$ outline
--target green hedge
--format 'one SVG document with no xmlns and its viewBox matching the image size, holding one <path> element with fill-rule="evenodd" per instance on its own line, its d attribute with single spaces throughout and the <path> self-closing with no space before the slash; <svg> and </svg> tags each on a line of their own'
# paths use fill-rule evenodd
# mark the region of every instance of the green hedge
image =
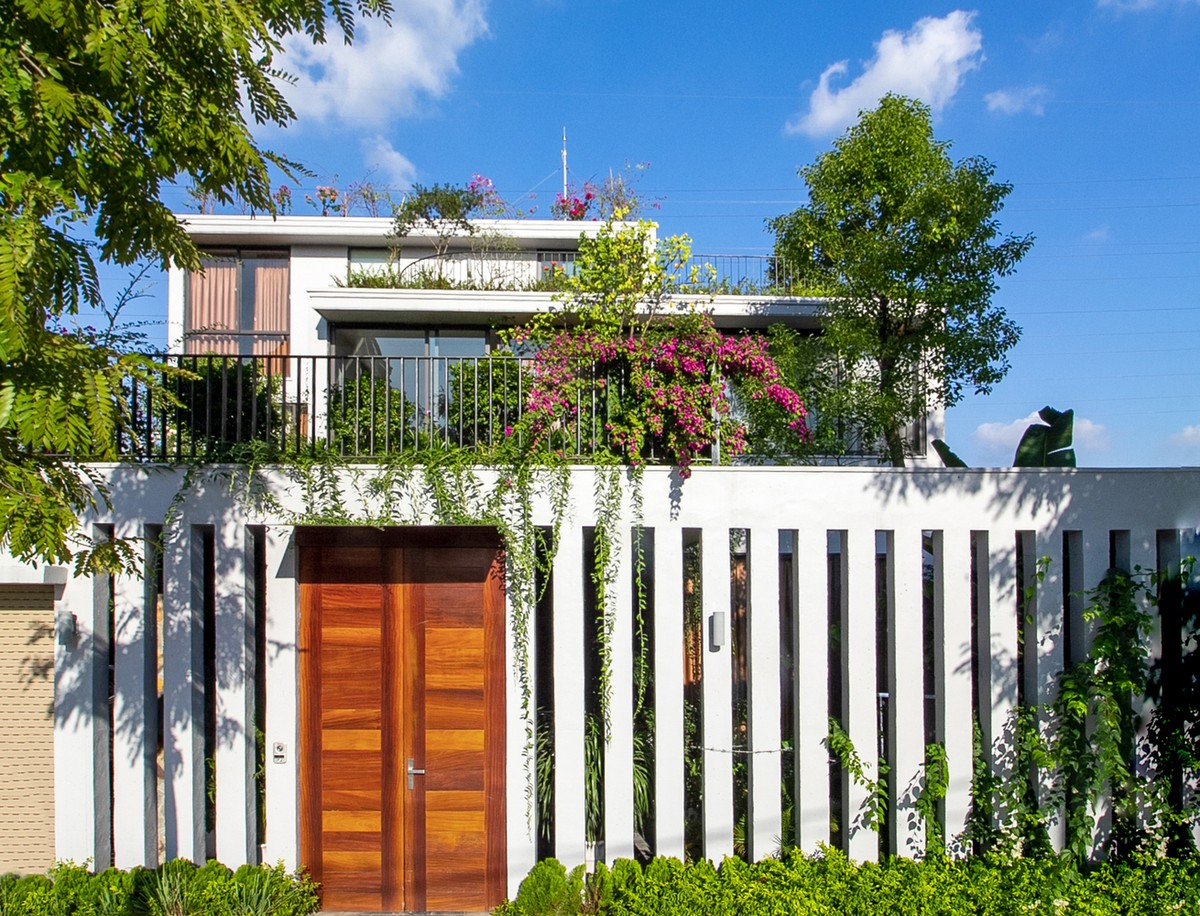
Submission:
<svg viewBox="0 0 1200 916">
<path fill-rule="evenodd" d="M 738 914 L 742 916 L 808 914 L 847 916 L 886 914 L 987 914 L 991 916 L 1078 916 L 1200 914 L 1200 863 L 1162 858 L 1139 864 L 1101 865 L 1082 871 L 1065 859 L 930 859 L 923 862 L 901 859 L 855 865 L 839 852 L 828 851 L 812 858 L 796 853 L 750 865 L 738 859 L 727 859 L 719 869 L 704 861 L 688 866 L 673 858 L 656 858 L 644 868 L 633 861 L 617 861 L 611 870 L 599 865 L 594 875 L 584 877 L 581 867 L 570 874 L 554 859 L 539 863 L 524 880 L 515 899 L 496 909 L 497 916 L 572 916 L 583 913 L 610 916 L 672 916 L 676 914 Z"/>
<path fill-rule="evenodd" d="M 281 864 L 274 867 L 243 866 L 235 872 L 213 860 L 200 868 L 185 860 L 175 860 L 157 869 L 109 870 L 94 875 L 87 868 L 69 863 L 58 864 L 46 875 L 0 877 L 0 916 L 194 916 L 306 916 L 319 909 L 315 885 L 304 875 L 287 873 Z"/>
</svg>

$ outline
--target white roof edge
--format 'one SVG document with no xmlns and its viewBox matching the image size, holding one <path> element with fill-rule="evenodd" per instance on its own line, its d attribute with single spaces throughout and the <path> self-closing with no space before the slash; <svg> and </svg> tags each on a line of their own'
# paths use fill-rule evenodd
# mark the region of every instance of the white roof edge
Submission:
<svg viewBox="0 0 1200 916">
<path fill-rule="evenodd" d="M 392 225 L 391 217 L 287 216 L 224 214 L 196 214 L 176 213 L 175 217 L 192 238 L 201 242 L 251 242 L 261 244 L 319 244 L 348 245 L 358 243 L 384 244 Z M 582 234 L 595 235 L 604 224 L 594 221 L 515 219 L 477 219 L 472 221 L 479 229 L 502 232 L 522 240 L 546 242 L 575 242 Z M 426 229 L 415 229 L 410 235 L 415 238 L 431 238 L 433 233 Z"/>
</svg>

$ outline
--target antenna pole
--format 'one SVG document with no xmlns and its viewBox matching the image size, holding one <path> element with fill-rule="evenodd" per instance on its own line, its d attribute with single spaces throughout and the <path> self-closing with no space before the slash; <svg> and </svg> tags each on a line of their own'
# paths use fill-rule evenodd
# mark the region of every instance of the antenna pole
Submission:
<svg viewBox="0 0 1200 916">
<path fill-rule="evenodd" d="M 566 130 L 564 126 L 563 132 L 561 158 L 562 160 L 562 196 L 566 200 L 568 189 L 567 151 L 567 139 Z"/>
</svg>

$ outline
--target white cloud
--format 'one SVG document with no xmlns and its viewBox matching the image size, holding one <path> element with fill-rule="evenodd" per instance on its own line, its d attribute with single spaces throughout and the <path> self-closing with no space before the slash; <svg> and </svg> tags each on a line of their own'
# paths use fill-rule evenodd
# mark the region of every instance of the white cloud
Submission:
<svg viewBox="0 0 1200 916">
<path fill-rule="evenodd" d="M 1091 464 L 1090 456 L 1108 451 L 1111 445 L 1107 427 L 1083 417 L 1076 416 L 1074 420 L 1073 433 L 1073 445 L 1081 464 Z"/>
<path fill-rule="evenodd" d="M 972 441 L 989 456 L 997 455 L 1006 456 L 1009 462 L 1025 429 L 1033 422 L 1041 422 L 1035 411 L 1028 416 L 1016 419 L 1006 423 L 990 422 L 980 424 L 971 435 Z"/>
<path fill-rule="evenodd" d="M 1110 9 L 1120 12 L 1136 12 L 1174 3 L 1184 5 L 1197 2 L 1197 0 L 1097 0 L 1097 7 Z"/>
<path fill-rule="evenodd" d="M 987 94 L 985 100 L 988 110 L 1007 115 L 1014 115 L 1026 111 L 1039 116 L 1043 115 L 1045 108 L 1044 104 L 1048 94 L 1044 86 L 1029 86 L 995 91 Z"/>
<path fill-rule="evenodd" d="M 832 81 L 849 73 L 849 63 L 844 60 L 830 65 L 821 75 L 818 86 L 810 96 L 808 111 L 789 120 L 785 128 L 788 133 L 816 136 L 834 133 L 853 122 L 861 110 L 872 108 L 888 91 L 921 99 L 936 112 L 944 108 L 957 91 L 966 73 L 976 68 L 982 60 L 982 33 L 971 24 L 975 14 L 958 10 L 940 18 L 928 17 L 918 20 L 908 32 L 887 30 L 875 45 L 875 56 L 864 64 L 863 72 L 848 85 L 840 89 L 831 88 Z"/>
<path fill-rule="evenodd" d="M 396 150 L 386 138 L 377 135 L 362 140 L 363 160 L 368 172 L 379 171 L 385 183 L 389 188 L 406 189 L 412 185 L 416 177 L 417 168 L 406 156 Z"/>
<path fill-rule="evenodd" d="M 1200 424 L 1185 427 L 1184 429 L 1174 434 L 1169 438 L 1169 442 L 1174 446 L 1191 449 L 1200 448 Z"/>
<path fill-rule="evenodd" d="M 1109 241 L 1111 236 L 1110 226 L 1107 224 L 1102 224 L 1093 229 L 1084 236 L 1084 241 L 1091 243 L 1105 243 Z"/>
<path fill-rule="evenodd" d="M 1034 423 L 1043 423 L 1035 410 L 1025 417 L 1006 422 L 981 423 L 971 435 L 972 442 L 980 451 L 984 465 L 1010 465 L 1018 444 L 1027 427 Z M 1080 464 L 1092 464 L 1092 457 L 1109 449 L 1110 443 L 1107 427 L 1083 417 L 1075 416 L 1073 426 L 1073 446 Z"/>
<path fill-rule="evenodd" d="M 488 32 L 483 0 L 408 0 L 395 5 L 390 26 L 375 17 L 358 22 L 355 43 L 349 47 L 336 38 L 322 45 L 314 45 L 299 36 L 288 42 L 282 67 L 297 77 L 296 85 L 286 92 L 301 121 L 354 121 L 383 125 L 395 117 L 413 114 L 423 97 L 437 98 L 445 94 L 458 70 L 458 54 Z"/>
</svg>

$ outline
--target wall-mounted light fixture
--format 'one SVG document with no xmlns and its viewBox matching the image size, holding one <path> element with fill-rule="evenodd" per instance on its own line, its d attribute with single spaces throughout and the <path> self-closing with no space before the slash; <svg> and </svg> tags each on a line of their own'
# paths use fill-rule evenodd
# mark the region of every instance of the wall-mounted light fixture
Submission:
<svg viewBox="0 0 1200 916">
<path fill-rule="evenodd" d="M 59 644 L 65 647 L 69 647 L 73 646 L 78 634 L 78 620 L 76 615 L 72 614 L 59 615 L 58 622 L 58 640 Z"/>
<path fill-rule="evenodd" d="M 710 629 L 710 647 L 711 651 L 718 651 L 725 646 L 726 638 L 726 613 L 719 611 L 712 613 L 709 619 Z"/>
</svg>

